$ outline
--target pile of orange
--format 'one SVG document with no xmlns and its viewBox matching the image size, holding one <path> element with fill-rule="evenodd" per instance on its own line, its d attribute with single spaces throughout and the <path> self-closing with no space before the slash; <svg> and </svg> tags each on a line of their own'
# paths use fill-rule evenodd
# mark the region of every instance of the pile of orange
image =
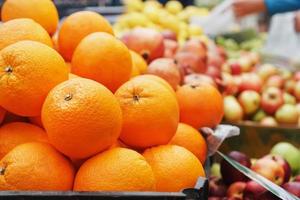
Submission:
<svg viewBox="0 0 300 200">
<path fill-rule="evenodd" d="M 143 75 L 147 70 L 147 64 L 140 55 L 130 50 L 118 39 L 114 36 L 111 25 L 99 14 L 87 11 L 74 13 L 65 19 L 58 31 L 58 16 L 56 8 L 51 0 L 6 0 L 2 8 L 1 15 L 3 22 L 0 26 L 0 175 L 0 190 L 29 190 L 124 191 L 168 191 L 177 192 L 183 189 L 195 187 L 198 177 L 205 176 L 204 167 L 207 151 L 206 141 L 197 129 L 207 126 L 213 128 L 219 124 L 223 115 L 222 98 L 214 87 L 207 85 L 185 85 L 175 91 L 165 80 L 153 75 Z"/>
</svg>

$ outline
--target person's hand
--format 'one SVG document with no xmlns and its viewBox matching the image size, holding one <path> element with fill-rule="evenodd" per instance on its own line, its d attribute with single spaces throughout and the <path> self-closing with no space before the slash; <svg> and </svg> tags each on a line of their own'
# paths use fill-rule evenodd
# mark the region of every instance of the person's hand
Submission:
<svg viewBox="0 0 300 200">
<path fill-rule="evenodd" d="M 234 0 L 232 6 L 234 12 L 236 16 L 237 17 L 241 17 L 252 14 L 256 13 L 265 12 L 266 10 L 266 8 L 264 0 Z"/>
</svg>

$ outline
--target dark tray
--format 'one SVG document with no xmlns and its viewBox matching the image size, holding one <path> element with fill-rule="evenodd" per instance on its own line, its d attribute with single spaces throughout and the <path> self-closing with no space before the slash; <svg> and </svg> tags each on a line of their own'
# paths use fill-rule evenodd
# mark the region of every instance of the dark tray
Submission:
<svg viewBox="0 0 300 200">
<path fill-rule="evenodd" d="M 207 179 L 203 178 L 199 178 L 195 187 L 196 188 L 186 189 L 181 192 L 176 192 L 172 193 L 166 192 L 70 192 L 28 192 L 6 191 L 0 192 L 0 200 L 114 200 L 118 199 L 127 200 L 138 200 L 142 199 L 161 200 L 208 200 L 208 183 Z"/>
</svg>

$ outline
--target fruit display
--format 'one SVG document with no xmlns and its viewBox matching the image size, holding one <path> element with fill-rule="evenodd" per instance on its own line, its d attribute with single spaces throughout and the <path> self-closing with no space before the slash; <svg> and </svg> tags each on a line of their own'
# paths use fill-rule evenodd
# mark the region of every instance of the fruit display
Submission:
<svg viewBox="0 0 300 200">
<path fill-rule="evenodd" d="M 300 198 L 299 190 L 300 186 L 299 180 L 300 168 L 299 164 L 300 150 L 290 144 L 285 142 L 282 142 L 275 145 L 272 149 L 269 154 L 257 159 L 250 158 L 242 152 L 234 151 L 228 153 L 228 157 L 236 161 L 242 165 L 253 170 L 255 172 L 283 188 L 290 193 Z M 209 200 L 225 199 L 248 200 L 259 200 L 263 199 L 270 200 L 277 200 L 278 198 L 262 186 L 255 181 L 251 180 L 228 163 L 226 160 L 222 159 L 220 163 L 213 163 L 212 172 L 209 185 L 210 185 Z"/>
<path fill-rule="evenodd" d="M 117 38 L 110 23 L 100 14 L 90 11 L 78 11 L 66 17 L 58 29 L 56 25 L 56 8 L 51 0 L 29 0 L 16 5 L 15 0 L 6 0 L 2 8 L 2 16 L 3 22 L 0 26 L 0 127 L 0 190 L 39 191 L 136 191 L 179 192 L 185 189 L 195 187 L 199 177 L 206 177 L 204 166 L 207 159 L 208 148 L 206 139 L 199 130 L 204 127 L 214 128 L 220 124 L 224 114 L 223 97 L 215 81 L 220 78 L 218 70 L 211 70 L 207 62 L 218 63 L 218 68 L 225 58 L 218 54 L 218 59 L 214 60 L 209 53 L 207 39 L 193 38 L 180 45 L 178 40 L 166 39 L 166 34 L 147 27 L 136 28 Z M 173 1 L 166 5 L 169 15 L 182 12 L 179 2 Z M 146 2 L 144 6 L 150 9 L 152 3 Z M 49 13 L 49 19 L 44 18 L 46 9 Z M 31 15 L 35 6 L 37 11 Z M 210 76 L 205 73 L 215 74 Z"/>
<path fill-rule="evenodd" d="M 115 32 L 118 37 L 125 33 L 137 27 L 151 28 L 160 32 L 166 37 L 171 38 L 177 38 L 181 44 L 189 38 L 200 37 L 205 37 L 203 34 L 203 30 L 198 26 L 189 24 L 189 19 L 192 17 L 204 17 L 209 14 L 209 10 L 204 7 L 189 6 L 184 8 L 180 2 L 176 0 L 168 1 L 164 6 L 157 1 L 149 0 L 143 2 L 142 0 L 125 0 L 124 2 L 126 9 L 126 13 L 122 14 L 117 20 L 113 27 Z"/>
</svg>

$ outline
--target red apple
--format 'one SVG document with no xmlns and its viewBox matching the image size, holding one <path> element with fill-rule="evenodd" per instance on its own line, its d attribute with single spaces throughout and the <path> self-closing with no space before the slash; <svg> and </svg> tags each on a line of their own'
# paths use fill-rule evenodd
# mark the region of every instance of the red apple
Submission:
<svg viewBox="0 0 300 200">
<path fill-rule="evenodd" d="M 295 176 L 293 181 L 296 182 L 300 182 L 300 175 L 297 175 L 296 178 Z"/>
<path fill-rule="evenodd" d="M 214 87 L 218 87 L 217 86 L 214 80 L 209 76 L 202 74 L 198 74 L 194 73 L 196 74 L 191 74 L 184 77 L 183 83 L 185 84 L 189 84 L 196 85 L 203 83 L 203 82 L 208 83 L 214 86 Z"/>
<path fill-rule="evenodd" d="M 221 70 L 219 68 L 212 66 L 208 66 L 207 71 L 206 70 L 205 74 L 213 78 L 214 79 L 221 79 Z"/>
<path fill-rule="evenodd" d="M 285 91 L 291 94 L 293 94 L 295 89 L 296 83 L 296 81 L 292 79 L 289 79 L 291 80 L 287 80 L 285 83 L 284 88 Z"/>
<path fill-rule="evenodd" d="M 259 196 L 263 194 L 263 193 L 267 191 L 265 188 L 256 182 L 254 181 L 250 181 L 248 182 L 247 182 L 244 192 L 244 199 L 247 200 L 259 200 Z"/>
<path fill-rule="evenodd" d="M 187 52 L 195 54 L 202 58 L 206 65 L 207 59 L 207 48 L 206 46 L 201 40 L 197 39 L 190 39 L 180 48 L 179 48 L 178 52 Z"/>
<path fill-rule="evenodd" d="M 278 155 L 268 155 L 262 158 L 270 159 L 278 163 L 284 170 L 284 183 L 289 181 L 291 176 L 291 168 L 288 162 L 282 157 Z"/>
<path fill-rule="evenodd" d="M 278 163 L 275 160 L 263 158 L 258 160 L 252 165 L 251 169 L 262 176 L 263 176 L 268 179 L 274 183 L 278 185 L 280 185 L 284 182 L 285 174 L 283 167 Z"/>
<path fill-rule="evenodd" d="M 262 88 L 262 81 L 259 76 L 253 73 L 246 73 L 241 75 L 241 81 L 239 85 L 239 91 L 241 92 L 247 90 L 253 90 L 257 92 L 260 92 Z"/>
<path fill-rule="evenodd" d="M 249 72 L 251 71 L 253 66 L 252 61 L 250 58 L 251 57 L 246 56 L 242 56 L 244 57 L 239 58 L 238 62 L 240 65 L 243 73 L 244 72 Z"/>
<path fill-rule="evenodd" d="M 163 41 L 164 39 L 161 33 L 149 28 L 136 28 L 131 31 L 125 34 L 121 39 L 126 45 L 128 48 L 140 54 L 148 63 L 157 58 L 163 57 L 164 53 L 164 43 Z"/>
<path fill-rule="evenodd" d="M 284 100 L 282 91 L 279 89 L 275 87 L 270 87 L 265 90 L 262 95 L 261 108 L 267 113 L 272 115 L 284 104 Z"/>
<path fill-rule="evenodd" d="M 300 81 L 300 71 L 298 71 L 294 73 L 294 80 L 296 81 Z"/>
<path fill-rule="evenodd" d="M 225 49 L 221 46 L 217 46 L 216 49 L 216 50 L 218 53 L 223 59 L 224 60 L 228 59 L 227 58 L 227 53 Z"/>
<path fill-rule="evenodd" d="M 240 94 L 238 98 L 239 102 L 243 108 L 244 112 L 248 115 L 252 114 L 256 111 L 257 111 L 260 106 L 261 97 L 260 96 L 256 91 L 249 90 L 245 90 Z"/>
<path fill-rule="evenodd" d="M 178 47 L 178 43 L 176 41 L 167 39 L 164 39 L 164 47 L 165 45 L 164 53 L 164 57 L 167 58 L 174 58 L 175 55 Z"/>
<path fill-rule="evenodd" d="M 257 71 L 258 75 L 262 78 L 261 79 L 265 81 L 266 80 L 271 76 L 274 75 L 278 74 L 278 69 L 274 66 L 270 64 L 263 64 L 265 65 L 261 65 L 258 69 Z"/>
<path fill-rule="evenodd" d="M 152 61 L 148 67 L 147 73 L 150 74 L 152 74 L 160 77 L 167 81 L 172 87 L 175 91 L 178 85 L 179 86 L 181 79 L 179 70 L 174 60 L 170 58 L 159 58 L 153 61 Z"/>
<path fill-rule="evenodd" d="M 243 194 L 246 187 L 246 183 L 244 182 L 236 182 L 232 184 L 231 184 L 228 189 L 227 192 L 227 197 L 230 198 L 234 198 L 236 200 L 243 200 Z"/>
<path fill-rule="evenodd" d="M 247 181 L 248 179 L 245 175 L 240 172 L 230 165 L 227 161 L 223 159 L 221 162 L 221 172 L 223 179 L 224 182 L 228 185 L 238 181 Z M 250 168 L 251 164 L 251 162 L 249 158 L 244 154 L 240 152 L 236 151 L 233 151 L 228 154 L 228 157 L 238 162 L 242 165 L 247 167 Z"/>
<path fill-rule="evenodd" d="M 233 96 L 229 95 L 224 97 L 224 120 L 225 118 L 226 122 L 235 123 L 242 121 L 242 120 L 244 116 L 244 112 L 241 106 L 238 102 L 236 98 Z"/>
<path fill-rule="evenodd" d="M 285 183 L 283 186 L 284 189 L 290 193 L 300 198 L 300 182 L 288 182 L 290 183 Z"/>
<path fill-rule="evenodd" d="M 238 75 L 242 73 L 242 67 L 241 66 L 238 62 L 234 62 L 229 64 L 232 76 L 233 75 Z"/>
<path fill-rule="evenodd" d="M 271 127 L 274 126 L 278 126 L 278 124 L 274 117 L 268 116 L 264 118 L 260 121 L 260 124 L 263 126 L 267 126 Z"/>
<path fill-rule="evenodd" d="M 209 52 L 208 55 L 207 65 L 209 66 L 213 66 L 219 68 L 220 70 L 224 62 L 224 60 L 220 55 L 213 53 Z"/>
<path fill-rule="evenodd" d="M 225 195 L 226 197 L 227 187 L 222 180 L 223 179 L 221 179 L 217 177 L 211 177 L 209 181 L 209 196 L 220 197 L 224 197 Z"/>
<path fill-rule="evenodd" d="M 166 39 L 176 41 L 177 39 L 176 33 L 170 30 L 164 30 L 161 32 L 164 39 Z"/>
<path fill-rule="evenodd" d="M 238 91 L 238 85 L 239 85 L 236 81 L 235 79 L 231 74 L 227 73 L 222 73 L 221 75 L 222 79 L 221 88 L 222 86 L 222 90 L 225 96 L 226 95 L 233 95 L 237 93 Z"/>
<path fill-rule="evenodd" d="M 187 52 L 180 52 L 175 55 L 175 59 L 178 64 L 179 68 L 183 70 L 184 74 L 199 73 L 205 73 L 207 69 L 207 65 L 206 64 L 202 59 L 201 57 L 193 53 Z"/>
<path fill-rule="evenodd" d="M 265 87 L 272 87 L 283 88 L 285 81 L 282 76 L 278 75 L 274 75 L 270 76 L 267 80 L 265 84 Z"/>
<path fill-rule="evenodd" d="M 294 94 L 298 101 L 300 101 L 300 81 L 297 81 L 294 88 Z M 300 75 L 300 72 L 299 73 Z"/>
<path fill-rule="evenodd" d="M 284 104 L 276 111 L 275 116 L 276 119 L 279 123 L 284 124 L 297 124 L 298 122 L 299 116 L 296 105 L 286 104 Z"/>
</svg>

